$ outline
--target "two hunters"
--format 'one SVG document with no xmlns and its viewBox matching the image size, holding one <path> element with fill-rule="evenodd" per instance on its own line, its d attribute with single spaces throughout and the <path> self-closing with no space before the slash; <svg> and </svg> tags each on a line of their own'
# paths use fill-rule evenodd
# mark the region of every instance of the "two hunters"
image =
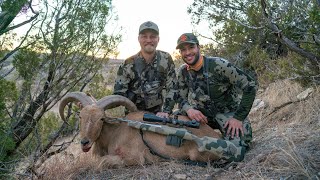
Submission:
<svg viewBox="0 0 320 180">
<path fill-rule="evenodd" d="M 125 96 L 137 105 L 138 110 L 151 112 L 162 118 L 169 118 L 169 114 L 179 114 L 188 116 L 191 119 L 203 124 L 205 123 L 214 129 L 219 129 L 223 137 L 215 147 L 220 149 L 229 148 L 224 144 L 231 143 L 236 147 L 237 159 L 231 158 L 226 154 L 224 159 L 228 161 L 241 161 L 245 153 L 249 148 L 249 144 L 252 139 L 252 131 L 250 122 L 247 116 L 249 113 L 256 95 L 257 85 L 256 81 L 243 71 L 224 59 L 219 57 L 209 57 L 201 55 L 199 42 L 196 36 L 191 33 L 184 33 L 178 38 L 176 49 L 178 49 L 184 62 L 180 67 L 176 75 L 175 67 L 173 60 L 169 53 L 156 49 L 159 41 L 159 29 L 157 25 L 150 20 L 140 25 L 138 39 L 141 49 L 138 53 L 125 60 L 123 64 L 119 67 L 114 87 L 114 94 Z M 179 109 L 173 112 L 173 108 L 177 102 Z M 225 149 L 228 153 L 231 149 Z"/>
</svg>

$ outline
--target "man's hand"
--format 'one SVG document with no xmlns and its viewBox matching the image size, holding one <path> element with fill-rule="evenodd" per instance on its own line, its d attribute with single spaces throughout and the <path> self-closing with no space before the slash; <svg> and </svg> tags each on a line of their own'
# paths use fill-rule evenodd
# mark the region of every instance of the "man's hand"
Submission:
<svg viewBox="0 0 320 180">
<path fill-rule="evenodd" d="M 165 112 L 159 112 L 155 115 L 162 118 L 169 118 L 169 114 Z"/>
<path fill-rule="evenodd" d="M 203 124 L 207 123 L 208 121 L 206 116 L 204 116 L 202 112 L 198 110 L 193 109 L 189 109 L 187 112 L 188 117 L 192 120 L 194 119 L 195 120 Z"/>
<path fill-rule="evenodd" d="M 243 125 L 242 121 L 240 121 L 234 118 L 230 118 L 226 123 L 223 128 L 227 128 L 228 127 L 226 134 L 226 136 L 231 135 L 231 139 L 232 137 L 233 139 L 235 134 L 237 138 L 238 136 L 239 138 L 239 132 L 241 132 L 241 135 L 244 136 Z"/>
</svg>

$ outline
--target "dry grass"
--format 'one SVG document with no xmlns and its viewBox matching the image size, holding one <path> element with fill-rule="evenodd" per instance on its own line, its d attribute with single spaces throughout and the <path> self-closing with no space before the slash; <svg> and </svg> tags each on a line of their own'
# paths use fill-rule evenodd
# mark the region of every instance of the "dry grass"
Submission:
<svg viewBox="0 0 320 180">
<path fill-rule="evenodd" d="M 270 85 L 266 91 L 258 96 L 270 105 L 260 113 L 255 113 L 255 116 L 251 116 L 254 132 L 253 148 L 247 155 L 246 159 L 248 162 L 243 166 L 243 170 L 250 172 L 258 171 L 260 178 L 265 179 L 283 178 L 294 179 L 304 179 L 319 178 L 320 160 L 320 124 L 319 120 L 320 116 L 320 90 L 315 87 L 314 91 L 307 100 L 291 104 L 282 108 L 267 116 L 273 109 L 287 102 L 296 100 L 296 96 L 304 90 L 299 85 L 289 81 L 280 81 Z M 257 178 L 258 176 L 253 176 Z"/>
<path fill-rule="evenodd" d="M 40 174 L 43 174 L 43 179 L 312 179 L 319 180 L 320 174 L 320 89 L 316 87 L 310 97 L 303 101 L 290 104 L 274 112 L 274 108 L 278 107 L 287 102 L 296 100 L 296 96 L 304 90 L 299 85 L 289 81 L 279 81 L 271 85 L 257 96 L 269 105 L 264 109 L 260 110 L 250 115 L 251 120 L 254 131 L 253 134 L 254 138 L 252 144 L 251 150 L 247 153 L 243 162 L 229 165 L 219 168 L 212 166 L 202 167 L 186 165 L 173 161 L 147 165 L 114 169 L 104 169 L 100 171 L 95 170 L 97 165 L 94 159 L 90 155 L 80 152 L 80 144 L 74 144 L 68 148 L 66 152 L 60 154 L 58 158 L 53 158 L 38 170 Z"/>
</svg>

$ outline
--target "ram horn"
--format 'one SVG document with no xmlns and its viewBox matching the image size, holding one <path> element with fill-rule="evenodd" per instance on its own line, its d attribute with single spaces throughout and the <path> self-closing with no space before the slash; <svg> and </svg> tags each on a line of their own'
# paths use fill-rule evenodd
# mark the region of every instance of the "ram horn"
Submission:
<svg viewBox="0 0 320 180">
<path fill-rule="evenodd" d="M 62 120 L 65 121 L 64 113 L 64 109 L 66 105 L 70 102 L 77 101 L 79 101 L 83 107 L 84 107 L 93 103 L 93 102 L 92 98 L 87 95 L 86 93 L 80 92 L 71 92 L 67 94 L 62 98 L 62 99 L 59 106 L 59 113 Z"/>
<path fill-rule="evenodd" d="M 123 106 L 127 108 L 129 111 L 130 112 L 134 112 L 138 110 L 135 104 L 129 99 L 123 96 L 117 95 L 110 95 L 100 99 L 97 103 L 98 107 L 99 107 L 105 110 L 108 109 L 114 108 L 119 106 Z"/>
</svg>

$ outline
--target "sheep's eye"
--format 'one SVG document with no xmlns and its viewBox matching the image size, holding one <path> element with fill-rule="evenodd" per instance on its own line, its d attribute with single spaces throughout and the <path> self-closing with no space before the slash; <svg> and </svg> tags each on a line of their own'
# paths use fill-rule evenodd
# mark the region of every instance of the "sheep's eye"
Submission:
<svg viewBox="0 0 320 180">
<path fill-rule="evenodd" d="M 103 118 L 99 119 L 102 121 L 105 121 L 105 119 Z"/>
</svg>

